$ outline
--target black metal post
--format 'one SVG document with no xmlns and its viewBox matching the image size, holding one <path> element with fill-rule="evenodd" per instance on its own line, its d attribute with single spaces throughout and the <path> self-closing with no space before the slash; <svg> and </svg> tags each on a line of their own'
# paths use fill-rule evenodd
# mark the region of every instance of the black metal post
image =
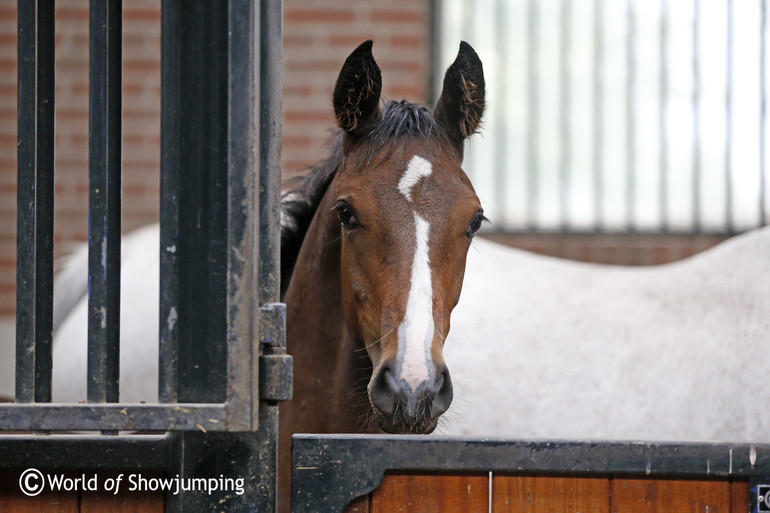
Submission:
<svg viewBox="0 0 770 513">
<path fill-rule="evenodd" d="M 54 159 L 54 0 L 18 0 L 18 151 L 17 256 L 16 353 L 16 401 L 22 403 L 51 401 L 53 304 L 53 193 Z"/>
<path fill-rule="evenodd" d="M 260 184 L 259 207 L 260 211 L 259 250 L 259 302 L 262 307 L 280 300 L 280 194 L 281 172 L 280 167 L 282 124 L 282 0 L 261 0 L 260 29 Z M 257 451 L 259 455 L 256 469 L 260 478 L 256 484 L 259 499 L 260 511 L 276 511 L 277 494 L 278 444 L 278 402 L 261 400 L 258 407 Z M 285 337 L 270 338 L 260 331 L 260 358 L 286 359 Z M 285 317 L 279 316 L 278 323 L 285 322 Z"/>
<path fill-rule="evenodd" d="M 261 404 L 258 383 L 260 345 L 258 341 L 259 305 L 278 299 L 280 143 L 280 78 L 281 20 L 280 2 L 262 1 L 260 11 L 271 19 L 268 32 L 256 3 L 249 0 L 221 2 L 166 0 L 162 6 L 164 34 L 163 131 L 163 196 L 161 256 L 166 265 L 174 262 L 180 275 L 162 285 L 162 302 L 161 323 L 162 362 L 176 361 L 176 396 L 185 401 L 218 400 L 226 393 L 228 405 L 252 405 L 240 411 L 228 410 L 242 427 L 230 433 L 172 433 L 169 466 L 182 477 L 221 476 L 245 480 L 242 493 L 225 492 L 210 495 L 186 494 L 166 498 L 168 511 L 231 510 L 273 511 L 275 507 L 275 474 L 277 435 L 277 406 Z M 204 378 L 229 386 L 213 390 L 198 378 L 190 364 L 209 366 Z M 162 377 L 161 394 L 163 400 L 174 397 L 173 374 Z M 170 332 L 164 318 L 174 305 L 178 311 L 177 333 Z M 262 62 L 266 55 L 278 55 L 272 63 Z M 192 319 L 193 314 L 205 311 L 201 319 Z M 177 249 L 173 254 L 165 249 L 172 244 Z M 188 285 L 197 279 L 197 289 Z M 259 169 L 265 183 L 259 182 Z"/>
<path fill-rule="evenodd" d="M 165 0 L 161 8 L 162 23 L 161 160 L 161 273 L 160 338 L 161 400 L 167 401 L 222 403 L 226 396 L 227 350 L 226 343 L 227 203 L 227 79 L 228 51 L 227 2 Z"/>
<path fill-rule="evenodd" d="M 121 174 L 122 0 L 90 0 L 89 50 L 90 57 L 89 74 L 89 297 L 88 320 L 88 376 L 87 397 L 90 402 L 117 402 L 119 394 L 119 347 L 121 199 Z"/>
</svg>

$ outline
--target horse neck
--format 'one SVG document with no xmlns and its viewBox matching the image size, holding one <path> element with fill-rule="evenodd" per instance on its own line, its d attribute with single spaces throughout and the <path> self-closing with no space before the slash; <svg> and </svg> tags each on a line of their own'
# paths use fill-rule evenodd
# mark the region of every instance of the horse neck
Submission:
<svg viewBox="0 0 770 513">
<path fill-rule="evenodd" d="M 302 244 L 284 300 L 287 306 L 287 347 L 294 360 L 294 399 L 288 404 L 290 412 L 301 410 L 301 414 L 288 419 L 294 432 L 353 432 L 362 430 L 362 411 L 369 411 L 366 396 L 366 381 L 371 373 L 371 366 L 364 350 L 357 351 L 356 344 L 347 332 L 343 316 L 340 273 L 340 229 L 338 220 L 331 211 L 335 201 L 333 193 L 327 192 L 319 205 Z M 333 191 L 335 187 L 334 181 L 328 190 Z M 357 412 L 357 406 L 367 408 Z"/>
</svg>

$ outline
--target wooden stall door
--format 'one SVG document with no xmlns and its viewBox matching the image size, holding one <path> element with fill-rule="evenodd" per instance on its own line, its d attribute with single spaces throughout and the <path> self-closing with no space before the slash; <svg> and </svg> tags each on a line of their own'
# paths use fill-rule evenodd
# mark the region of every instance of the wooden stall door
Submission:
<svg viewBox="0 0 770 513">
<path fill-rule="evenodd" d="M 744 513 L 748 511 L 748 483 L 744 481 L 694 479 L 655 479 L 596 477 L 511 475 L 493 476 L 490 489 L 489 475 L 439 475 L 397 474 L 386 474 L 381 485 L 373 492 L 352 502 L 346 509 L 345 513 L 437 513 L 452 512 L 475 513 L 599 513 Z"/>
</svg>

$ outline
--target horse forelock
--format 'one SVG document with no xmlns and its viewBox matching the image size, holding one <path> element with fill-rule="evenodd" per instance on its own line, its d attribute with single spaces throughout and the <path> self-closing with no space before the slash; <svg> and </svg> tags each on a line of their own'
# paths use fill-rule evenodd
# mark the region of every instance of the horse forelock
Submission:
<svg viewBox="0 0 770 513">
<path fill-rule="evenodd" d="M 329 156 L 311 169 L 306 175 L 291 180 L 281 199 L 281 289 L 285 293 L 299 251 L 316 210 L 343 161 L 342 132 L 337 132 L 332 138 Z M 366 164 L 371 164 L 375 157 L 384 153 L 384 159 L 394 150 L 399 141 L 405 142 L 414 138 L 421 138 L 428 142 L 438 143 L 441 148 L 448 139 L 446 133 L 434 119 L 429 110 L 423 106 L 403 100 L 388 102 L 383 109 L 382 115 L 362 140 L 357 142 L 357 150 Z"/>
</svg>

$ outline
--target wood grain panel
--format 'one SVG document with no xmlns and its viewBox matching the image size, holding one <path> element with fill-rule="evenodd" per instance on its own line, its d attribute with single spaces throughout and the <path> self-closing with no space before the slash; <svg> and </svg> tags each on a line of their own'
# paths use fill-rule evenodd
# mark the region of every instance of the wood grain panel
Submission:
<svg viewBox="0 0 770 513">
<path fill-rule="evenodd" d="M 494 476 L 492 490 L 492 513 L 514 512 L 519 513 L 550 513 L 554 512 L 565 513 L 609 513 L 610 503 L 610 490 L 609 479 L 601 478 L 549 477 L 537 476 Z"/>
<path fill-rule="evenodd" d="M 612 484 L 612 513 L 693 513 L 697 512 L 710 513 L 729 513 L 731 509 L 730 481 L 683 480 L 613 479 Z M 747 511 L 747 506 L 741 511 Z"/>
<path fill-rule="evenodd" d="M 23 494 L 19 487 L 19 482 L 20 473 L 10 472 L 2 472 L 0 476 L 0 512 L 25 513 L 79 513 L 79 492 L 57 492 L 43 491 L 39 496 L 29 497 Z"/>
<path fill-rule="evenodd" d="M 739 480 L 730 483 L 731 513 L 744 513 L 748 511 L 749 503 L 749 485 L 748 481 L 743 481 Z"/>
<path fill-rule="evenodd" d="M 489 480 L 488 475 L 455 476 L 451 475 L 432 475 L 390 474 L 385 476 L 380 486 L 372 493 L 370 513 L 488 513 L 489 504 L 488 500 Z"/>
<path fill-rule="evenodd" d="M 153 492 L 122 492 L 117 495 L 101 494 L 83 494 L 81 500 L 81 506 L 80 513 L 163 513 L 164 509 L 164 498 L 163 493 Z"/>
</svg>

